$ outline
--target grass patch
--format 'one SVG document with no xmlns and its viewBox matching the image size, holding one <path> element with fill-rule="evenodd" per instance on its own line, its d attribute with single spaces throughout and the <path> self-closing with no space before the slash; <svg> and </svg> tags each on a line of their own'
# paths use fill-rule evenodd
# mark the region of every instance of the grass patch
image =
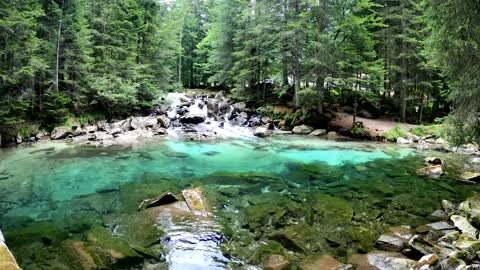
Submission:
<svg viewBox="0 0 480 270">
<path fill-rule="evenodd" d="M 390 141 L 395 141 L 398 137 L 406 138 L 407 136 L 406 132 L 398 125 L 394 128 L 386 132 L 384 135 L 385 138 Z"/>
<path fill-rule="evenodd" d="M 415 135 L 421 137 L 428 135 L 432 135 L 436 138 L 445 138 L 447 135 L 447 130 L 445 126 L 443 125 L 435 125 L 423 126 L 424 125 L 410 129 L 410 132 Z"/>
</svg>

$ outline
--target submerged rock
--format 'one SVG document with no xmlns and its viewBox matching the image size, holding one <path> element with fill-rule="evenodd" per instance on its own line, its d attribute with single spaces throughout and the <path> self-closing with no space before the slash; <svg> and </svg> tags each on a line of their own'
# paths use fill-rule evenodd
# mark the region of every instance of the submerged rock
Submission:
<svg viewBox="0 0 480 270">
<path fill-rule="evenodd" d="M 472 172 L 464 172 L 460 177 L 463 181 L 474 182 L 479 182 L 480 180 L 480 173 Z"/>
<path fill-rule="evenodd" d="M 316 256 L 308 257 L 302 260 L 299 265 L 299 269 L 304 270 L 346 270 L 350 268 L 349 266 L 346 266 L 338 261 L 333 257 L 329 255 L 324 255 L 320 256 Z"/>
<path fill-rule="evenodd" d="M 426 176 L 430 178 L 436 178 L 440 177 L 443 173 L 443 169 L 441 165 L 432 165 L 434 166 L 430 166 L 423 168 L 419 169 L 415 172 L 419 175 Z"/>
<path fill-rule="evenodd" d="M 411 228 L 404 226 L 394 227 L 389 229 L 386 233 L 381 235 L 379 239 L 377 240 L 376 245 L 378 248 L 385 251 L 398 252 L 402 250 L 407 246 L 408 242 L 413 236 L 413 232 Z"/>
<path fill-rule="evenodd" d="M 281 270 L 286 268 L 289 264 L 290 263 L 288 259 L 281 255 L 275 254 L 273 254 L 269 256 L 264 263 L 264 269 L 267 270 Z"/>
<path fill-rule="evenodd" d="M 394 270 L 409 270 L 416 262 L 406 257 L 399 253 L 391 252 L 378 251 L 374 251 L 364 255 L 356 254 L 351 256 L 349 261 L 353 265 L 356 270 Z"/>
</svg>

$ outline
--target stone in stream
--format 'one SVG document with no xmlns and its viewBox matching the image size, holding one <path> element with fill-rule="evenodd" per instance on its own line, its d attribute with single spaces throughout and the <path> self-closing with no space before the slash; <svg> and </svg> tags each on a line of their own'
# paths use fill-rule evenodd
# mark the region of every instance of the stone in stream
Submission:
<svg viewBox="0 0 480 270">
<path fill-rule="evenodd" d="M 476 172 L 465 172 L 459 177 L 464 181 L 471 182 L 475 183 L 480 181 L 480 173 Z"/>
<path fill-rule="evenodd" d="M 171 126 L 171 121 L 167 116 L 163 115 L 157 117 L 157 120 L 161 127 L 168 128 Z"/>
<path fill-rule="evenodd" d="M 443 170 L 441 165 L 433 165 L 423 168 L 419 169 L 416 171 L 417 175 L 425 176 L 431 178 L 435 178 L 433 179 L 440 177 L 442 174 L 443 176 Z"/>
<path fill-rule="evenodd" d="M 435 254 L 429 254 L 424 256 L 414 265 L 414 269 L 425 269 L 421 267 L 433 265 L 439 260 L 439 257 Z"/>
<path fill-rule="evenodd" d="M 353 266 L 349 265 L 345 265 L 336 260 L 335 258 L 329 255 L 323 255 L 321 256 L 314 256 L 308 257 L 302 260 L 299 265 L 299 269 L 304 270 L 342 270 L 353 269 Z"/>
<path fill-rule="evenodd" d="M 289 264 L 289 260 L 283 256 L 278 254 L 272 254 L 265 260 L 264 265 L 264 269 L 267 270 L 281 270 L 286 268 Z"/>
<path fill-rule="evenodd" d="M 443 165 L 443 160 L 437 157 L 427 157 L 423 160 L 428 164 L 439 165 Z"/>
<path fill-rule="evenodd" d="M 407 246 L 408 242 L 413 236 L 413 231 L 410 227 L 404 226 L 400 226 L 398 227 L 394 227 L 389 229 L 386 233 L 382 234 L 376 242 L 376 246 L 380 249 L 385 251 L 398 252 L 402 250 Z"/>
<path fill-rule="evenodd" d="M 254 131 L 254 136 L 261 137 L 261 138 L 266 137 L 268 137 L 270 134 L 270 132 L 267 127 L 266 127 L 260 126 L 262 127 L 256 127 Z"/>
<path fill-rule="evenodd" d="M 413 141 L 400 137 L 396 139 L 397 144 L 412 144 L 413 142 Z"/>
<path fill-rule="evenodd" d="M 196 188 L 194 189 L 190 189 L 184 190 L 183 189 L 182 194 L 190 210 L 194 216 L 199 217 L 206 217 L 211 216 L 211 214 L 208 210 L 208 205 L 205 197 L 201 188 Z"/>
<path fill-rule="evenodd" d="M 457 209 L 455 205 L 451 202 L 447 200 L 442 200 L 442 206 L 445 212 L 448 216 L 450 216 L 457 212 Z"/>
<path fill-rule="evenodd" d="M 382 251 L 374 251 L 367 254 L 355 254 L 350 257 L 349 261 L 354 267 L 354 269 L 359 270 L 409 270 L 416 262 L 406 257 L 399 253 Z"/>
<path fill-rule="evenodd" d="M 477 239 L 479 233 L 477 229 L 471 225 L 467 218 L 464 217 L 459 215 L 453 215 L 452 214 L 451 219 L 454 223 L 455 226 L 463 233 L 468 235 L 473 238 Z"/>
</svg>

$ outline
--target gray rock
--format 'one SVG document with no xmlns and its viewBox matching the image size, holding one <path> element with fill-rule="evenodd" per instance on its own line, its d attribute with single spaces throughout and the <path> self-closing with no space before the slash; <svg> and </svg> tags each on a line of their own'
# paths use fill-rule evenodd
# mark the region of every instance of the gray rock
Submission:
<svg viewBox="0 0 480 270">
<path fill-rule="evenodd" d="M 435 144 L 445 144 L 446 142 L 444 139 L 440 138 L 439 138 L 435 140 Z"/>
<path fill-rule="evenodd" d="M 291 135 L 293 134 L 292 131 L 279 130 L 275 130 L 274 132 L 273 130 L 273 134 L 278 135 Z"/>
<path fill-rule="evenodd" d="M 167 116 L 163 115 L 162 115 L 158 117 L 157 116 L 158 125 L 159 123 L 161 127 L 168 128 L 171 126 L 171 121 Z"/>
<path fill-rule="evenodd" d="M 413 142 L 407 139 L 400 137 L 399 138 L 398 137 L 396 141 L 397 143 L 398 144 L 412 144 Z"/>
<path fill-rule="evenodd" d="M 388 231 L 381 235 L 379 239 L 377 240 L 375 245 L 380 249 L 385 251 L 398 252 L 404 249 L 408 243 L 408 242 L 413 236 L 413 232 L 411 228 L 407 226 L 399 226 L 397 227 L 391 227 Z"/>
<path fill-rule="evenodd" d="M 299 126 L 295 126 L 292 131 L 295 134 L 308 134 L 312 132 L 313 130 L 313 128 L 309 126 L 305 125 L 301 125 Z"/>
<path fill-rule="evenodd" d="M 453 221 L 455 226 L 463 233 L 468 235 L 473 238 L 477 239 L 478 237 L 478 230 L 470 224 L 470 223 L 465 217 L 458 215 L 452 215 L 451 218 L 452 222 Z"/>
<path fill-rule="evenodd" d="M 69 128 L 62 126 L 58 127 L 55 127 L 51 134 L 51 139 L 54 140 L 58 140 L 67 138 L 68 136 L 72 134 L 71 130 Z"/>
<path fill-rule="evenodd" d="M 152 127 L 158 123 L 157 119 L 154 117 L 132 117 L 131 120 L 131 128 L 135 130 L 144 129 L 148 127 Z"/>
<path fill-rule="evenodd" d="M 338 136 L 336 132 L 335 131 L 331 131 L 327 133 L 327 139 L 330 140 L 334 140 L 338 139 Z"/>
<path fill-rule="evenodd" d="M 442 206 L 446 214 L 450 216 L 457 212 L 457 209 L 455 205 L 451 202 L 447 200 L 442 200 Z"/>
<path fill-rule="evenodd" d="M 113 128 L 109 133 L 114 136 L 120 134 L 124 132 L 123 129 L 122 129 L 119 127 L 115 128 Z"/>
<path fill-rule="evenodd" d="M 239 116 L 244 118 L 247 119 L 248 119 L 248 114 L 245 112 L 241 112 L 239 115 Z"/>
<path fill-rule="evenodd" d="M 270 117 L 266 116 L 265 116 L 261 118 L 261 121 L 265 124 L 269 123 L 273 123 L 272 119 Z"/>
<path fill-rule="evenodd" d="M 261 137 L 268 137 L 270 134 L 270 132 L 268 128 L 266 127 L 256 127 L 254 131 L 254 136 Z"/>
<path fill-rule="evenodd" d="M 204 122 L 205 120 L 205 116 L 201 115 L 193 114 L 188 114 L 186 115 L 185 115 L 180 118 L 180 122 L 186 124 L 199 124 Z"/>
<path fill-rule="evenodd" d="M 470 161 L 471 164 L 480 164 L 480 157 L 476 157 L 472 159 Z"/>
<path fill-rule="evenodd" d="M 245 111 L 247 106 L 245 102 L 238 102 L 240 103 L 235 103 L 233 106 L 235 110 L 240 111 Z"/>
<path fill-rule="evenodd" d="M 80 136 L 85 134 L 81 127 L 77 127 L 74 131 L 73 129 L 72 135 L 75 136 Z"/>
<path fill-rule="evenodd" d="M 372 119 L 373 118 L 372 114 L 365 110 L 361 110 L 358 114 L 360 116 L 368 119 Z"/>
<path fill-rule="evenodd" d="M 448 219 L 448 216 L 446 212 L 442 210 L 436 210 L 430 214 L 430 217 L 437 220 L 444 220 Z"/>
<path fill-rule="evenodd" d="M 109 124 L 105 121 L 100 121 L 98 122 L 97 123 L 98 131 L 108 131 L 110 128 Z"/>
<path fill-rule="evenodd" d="M 47 132 L 43 130 L 41 131 L 39 131 L 35 136 L 37 140 L 45 140 L 50 139 L 50 133 Z"/>
<path fill-rule="evenodd" d="M 84 129 L 86 133 L 93 133 L 97 131 L 98 131 L 98 129 L 97 125 L 91 125 L 89 126 L 85 126 Z"/>
<path fill-rule="evenodd" d="M 325 129 L 317 129 L 313 131 L 309 134 L 307 135 L 314 136 L 322 136 L 327 135 L 327 133 Z"/>
</svg>

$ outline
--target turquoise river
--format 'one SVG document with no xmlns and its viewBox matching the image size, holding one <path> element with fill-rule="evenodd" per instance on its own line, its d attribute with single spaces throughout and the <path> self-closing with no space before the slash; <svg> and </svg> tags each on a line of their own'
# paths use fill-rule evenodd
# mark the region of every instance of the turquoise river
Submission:
<svg viewBox="0 0 480 270">
<path fill-rule="evenodd" d="M 47 142 L 0 151 L 0 228 L 22 269 L 249 269 L 263 269 L 266 258 L 272 254 L 280 254 L 288 258 L 293 266 L 304 258 L 317 254 L 331 254 L 341 261 L 346 261 L 350 255 L 371 251 L 379 235 L 390 226 L 424 224 L 429 221 L 429 214 L 439 208 L 442 199 L 460 202 L 480 188 L 459 182 L 455 180 L 468 156 L 433 152 L 419 153 L 414 149 L 368 142 L 338 142 L 295 136 L 279 137 L 265 139 L 249 138 L 195 142 L 172 139 L 160 139 L 131 146 L 96 147 Z M 200 220 L 174 209 L 165 210 L 163 206 L 141 210 L 137 208 L 144 199 L 157 197 L 165 192 L 179 193 L 193 187 L 199 187 L 205 192 L 213 217 Z M 415 170 L 425 166 L 423 159 L 431 155 L 440 156 L 446 160 L 446 175 L 434 180 L 417 176 Z"/>
</svg>

